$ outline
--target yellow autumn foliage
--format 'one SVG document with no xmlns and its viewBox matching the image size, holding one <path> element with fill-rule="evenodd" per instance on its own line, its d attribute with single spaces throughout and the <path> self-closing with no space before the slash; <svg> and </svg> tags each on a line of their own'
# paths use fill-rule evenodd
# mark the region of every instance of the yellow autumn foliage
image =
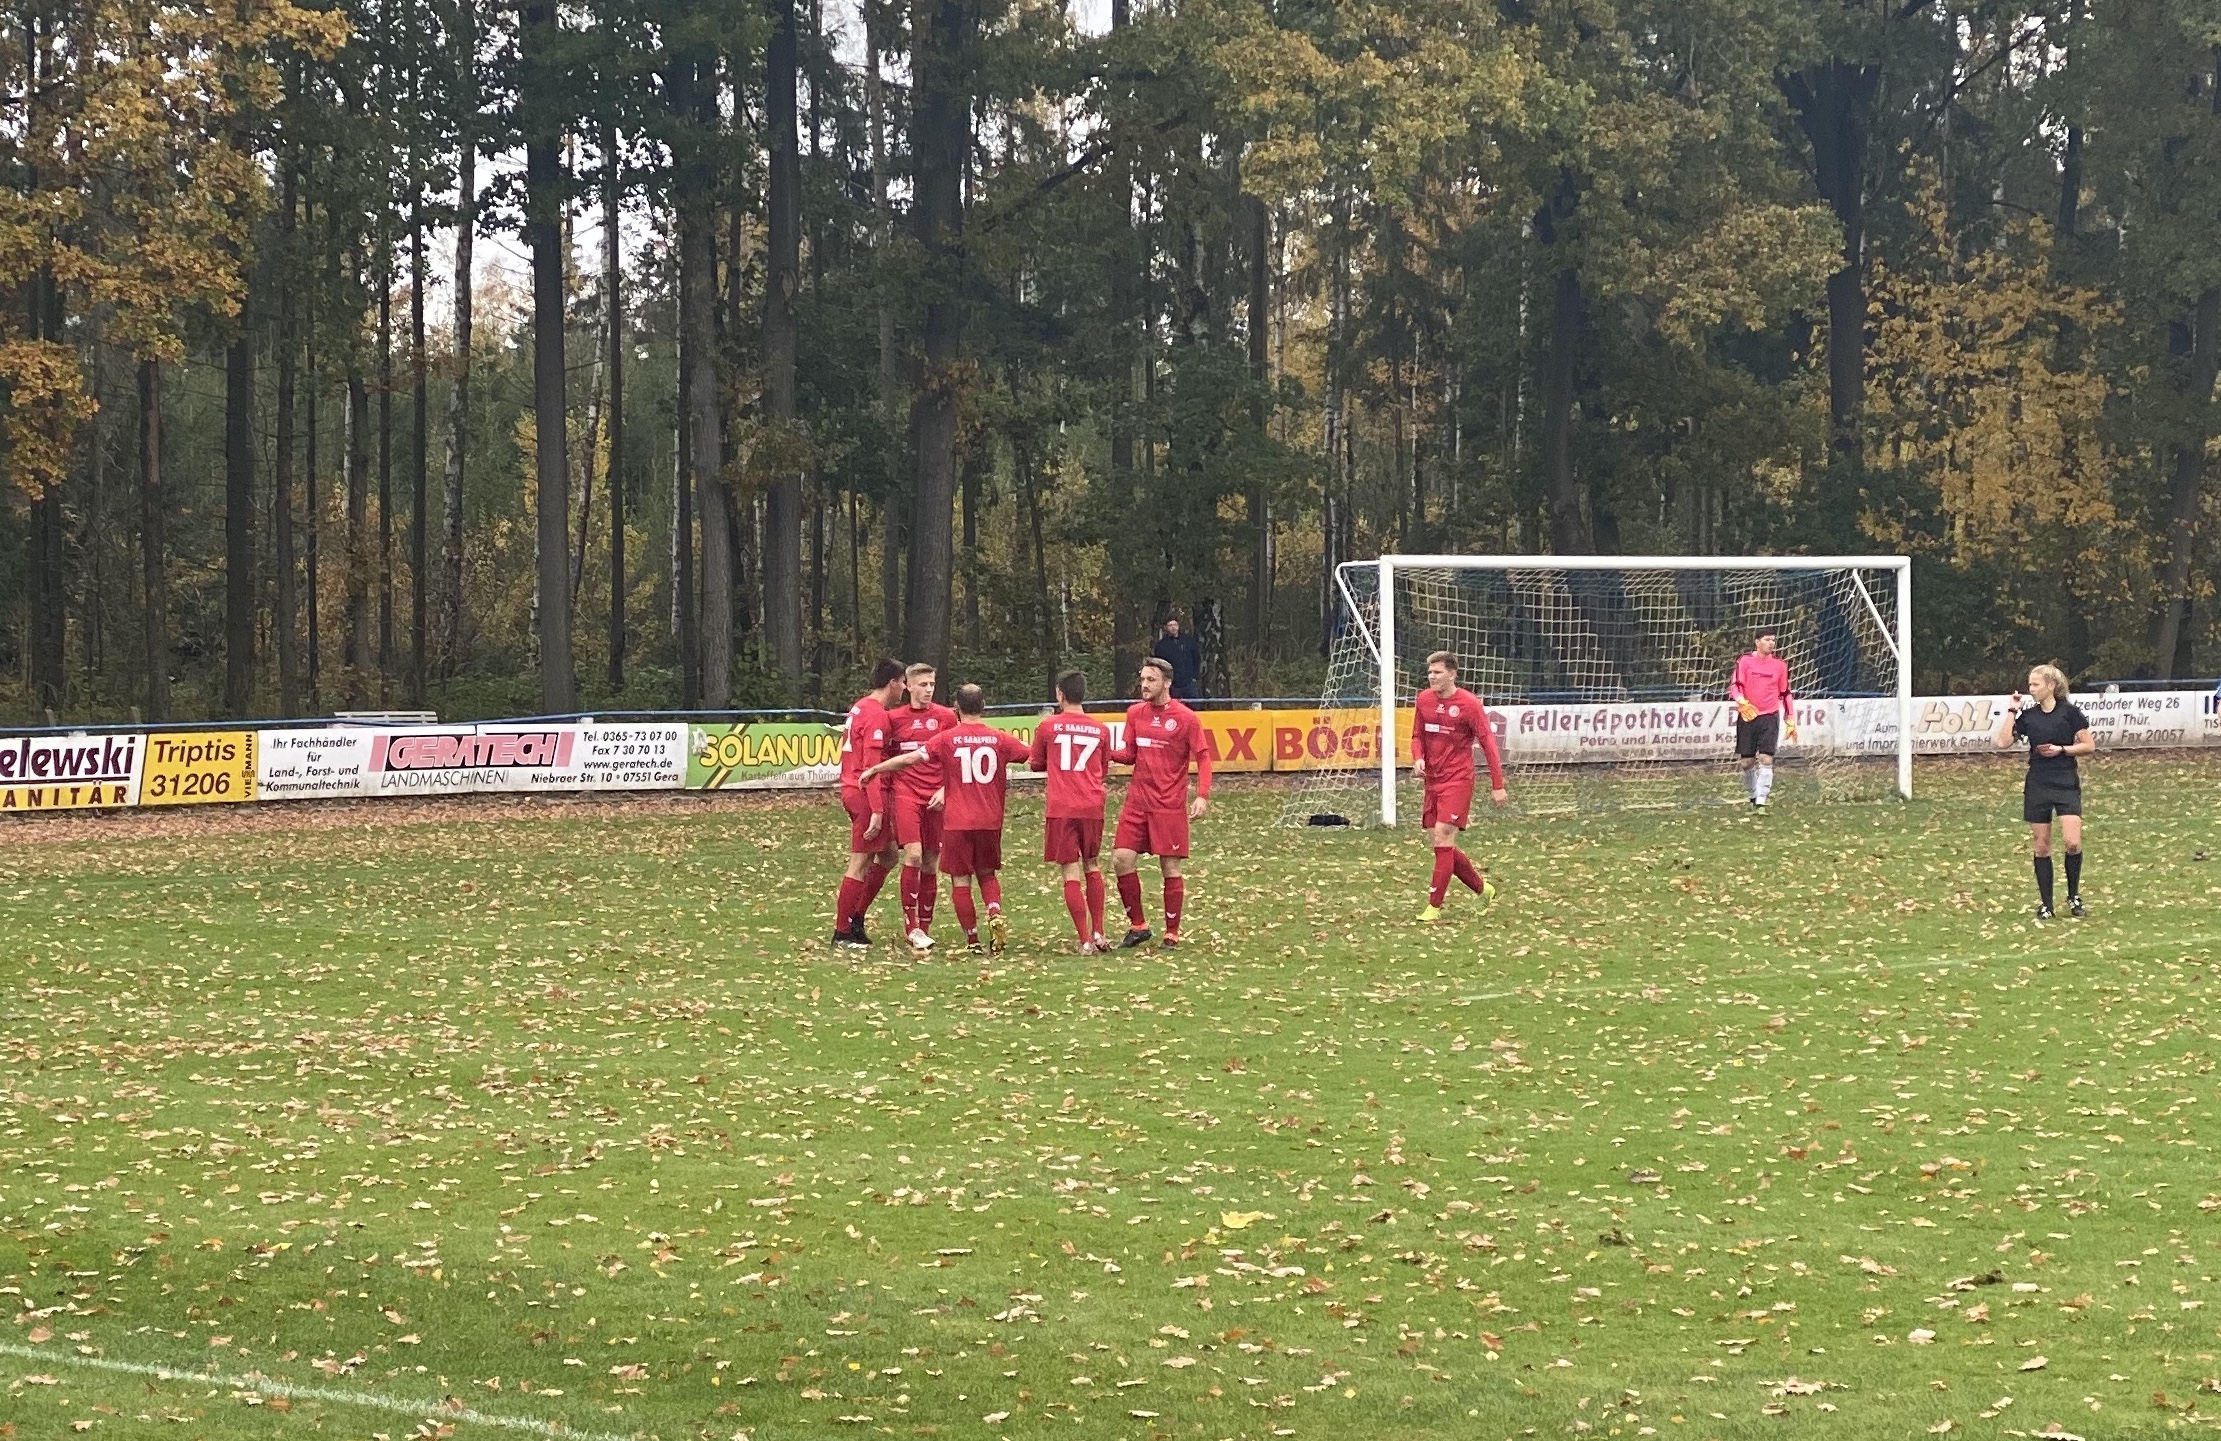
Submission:
<svg viewBox="0 0 2221 1441">
<path fill-rule="evenodd" d="M 2128 530 L 2113 501 L 2116 459 L 2098 437 L 2099 420 L 2113 393 L 2112 381 L 2086 355 L 2095 337 L 2119 322 L 2116 308 L 2096 292 L 2064 282 L 2052 273 L 2049 226 L 2030 217 L 2013 220 L 1995 241 L 1966 248 L 1951 232 L 1940 184 L 1932 176 L 1910 205 L 1911 241 L 1897 263 L 1876 260 L 1869 304 L 1874 330 L 1869 398 L 1878 463 L 1928 475 L 1938 491 L 1945 557 L 1961 564 L 2036 545 L 2061 560 L 2114 558 Z M 1881 536 L 1893 529 L 1891 517 L 1869 516 L 1870 527 Z"/>
</svg>

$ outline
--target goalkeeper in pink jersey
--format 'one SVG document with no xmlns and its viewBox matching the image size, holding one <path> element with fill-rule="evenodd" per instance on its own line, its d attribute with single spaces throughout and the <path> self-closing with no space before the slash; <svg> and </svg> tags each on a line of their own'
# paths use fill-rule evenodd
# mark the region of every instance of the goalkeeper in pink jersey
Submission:
<svg viewBox="0 0 2221 1441">
<path fill-rule="evenodd" d="M 1737 706 L 1736 749 L 1750 805 L 1762 809 L 1768 804 L 1773 778 L 1773 763 L 1781 738 L 1796 739 L 1796 729 L 1787 663 L 1777 655 L 1777 636 L 1770 628 L 1755 635 L 1752 650 L 1738 659 L 1727 696 Z"/>
</svg>

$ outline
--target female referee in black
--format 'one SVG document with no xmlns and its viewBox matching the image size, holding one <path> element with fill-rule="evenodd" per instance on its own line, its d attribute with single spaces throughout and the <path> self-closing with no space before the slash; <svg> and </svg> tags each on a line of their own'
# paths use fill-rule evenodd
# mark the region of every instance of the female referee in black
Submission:
<svg viewBox="0 0 2221 1441">
<path fill-rule="evenodd" d="M 2068 698 L 2068 680 L 2056 666 L 2038 665 L 2029 672 L 2027 697 L 2016 691 L 1994 734 L 1994 744 L 2002 751 L 2025 739 L 2029 746 L 2029 763 L 2024 786 L 2024 819 L 2030 827 L 2034 871 L 2040 898 L 2037 920 L 2053 918 L 2052 820 L 2056 814 L 2064 846 L 2068 913 L 2077 920 L 2086 914 L 2079 892 L 2082 857 L 2081 793 L 2075 756 L 2093 754 L 2096 745 L 2086 717 Z"/>
</svg>

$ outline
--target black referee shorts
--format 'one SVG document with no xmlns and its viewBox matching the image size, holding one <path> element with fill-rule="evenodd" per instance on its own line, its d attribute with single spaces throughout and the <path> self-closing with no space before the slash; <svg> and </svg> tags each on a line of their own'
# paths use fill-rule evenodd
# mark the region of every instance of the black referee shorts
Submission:
<svg viewBox="0 0 2221 1441">
<path fill-rule="evenodd" d="M 2078 780 L 2060 780 L 2031 776 L 2024 782 L 2024 822 L 2031 824 L 2048 824 L 2056 816 L 2082 816 L 2081 795 Z"/>
<path fill-rule="evenodd" d="M 1736 756 L 1741 759 L 1750 759 L 1760 755 L 1772 756 L 1777 753 L 1781 715 L 1777 712 L 1760 715 L 1748 720 L 1738 718 L 1736 724 Z"/>
</svg>

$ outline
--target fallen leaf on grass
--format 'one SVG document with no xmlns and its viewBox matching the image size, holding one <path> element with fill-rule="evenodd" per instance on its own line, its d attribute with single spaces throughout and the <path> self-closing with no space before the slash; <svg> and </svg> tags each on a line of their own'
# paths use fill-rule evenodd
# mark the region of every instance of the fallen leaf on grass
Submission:
<svg viewBox="0 0 2221 1441">
<path fill-rule="evenodd" d="M 2021 1363 L 2018 1369 L 2023 1372 L 2030 1372 L 2045 1369 L 2048 1365 L 2048 1357 L 2041 1355 L 2036 1355 Z"/>
</svg>

